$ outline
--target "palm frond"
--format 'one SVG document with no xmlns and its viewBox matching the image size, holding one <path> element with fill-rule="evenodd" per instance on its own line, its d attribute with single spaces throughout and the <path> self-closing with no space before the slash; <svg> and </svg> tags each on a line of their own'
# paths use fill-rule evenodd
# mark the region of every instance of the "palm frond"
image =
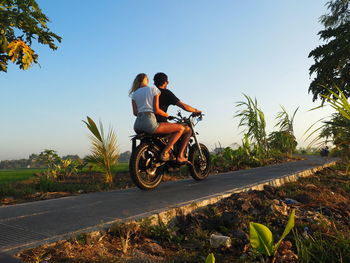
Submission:
<svg viewBox="0 0 350 263">
<path fill-rule="evenodd" d="M 87 126 L 90 131 L 93 134 L 89 136 L 91 143 L 91 154 L 85 158 L 87 162 L 93 163 L 98 165 L 105 170 L 106 174 L 106 182 L 111 182 L 112 180 L 111 166 L 117 162 L 119 158 L 119 153 L 117 145 L 117 138 L 113 129 L 110 127 L 106 138 L 103 125 L 101 121 L 99 123 L 99 130 L 95 122 L 91 118 L 87 117 L 88 122 L 83 121 Z"/>
</svg>

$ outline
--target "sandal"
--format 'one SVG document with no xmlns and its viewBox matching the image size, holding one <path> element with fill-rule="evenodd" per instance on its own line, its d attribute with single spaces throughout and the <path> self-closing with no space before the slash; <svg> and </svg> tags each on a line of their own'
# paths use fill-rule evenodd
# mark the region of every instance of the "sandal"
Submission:
<svg viewBox="0 0 350 263">
<path fill-rule="evenodd" d="M 163 161 L 169 161 L 170 157 L 170 154 L 168 153 L 169 152 L 165 153 L 164 152 L 160 154 L 160 159 Z"/>
</svg>

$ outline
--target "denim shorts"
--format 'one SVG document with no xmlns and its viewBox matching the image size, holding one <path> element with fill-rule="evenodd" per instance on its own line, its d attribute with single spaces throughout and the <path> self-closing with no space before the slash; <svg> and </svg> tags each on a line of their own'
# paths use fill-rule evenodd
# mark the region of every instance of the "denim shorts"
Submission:
<svg viewBox="0 0 350 263">
<path fill-rule="evenodd" d="M 145 132 L 151 134 L 153 134 L 159 126 L 159 122 L 158 124 L 154 113 L 152 112 L 140 112 L 142 113 L 138 113 L 138 115 L 135 121 L 134 125 L 134 129 L 136 133 Z"/>
</svg>

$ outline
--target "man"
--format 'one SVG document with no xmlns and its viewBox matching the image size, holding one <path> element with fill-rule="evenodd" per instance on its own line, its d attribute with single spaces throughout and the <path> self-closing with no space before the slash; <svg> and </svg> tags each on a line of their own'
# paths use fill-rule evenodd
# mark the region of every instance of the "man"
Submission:
<svg viewBox="0 0 350 263">
<path fill-rule="evenodd" d="M 201 111 L 190 106 L 186 104 L 181 101 L 169 90 L 167 88 L 169 82 L 168 77 L 165 73 L 160 72 L 160 73 L 155 74 L 154 78 L 153 78 L 155 86 L 162 92 L 159 98 L 159 108 L 166 112 L 167 112 L 169 105 L 175 105 L 181 108 L 186 111 L 191 112 L 198 114 L 201 114 Z M 185 129 L 180 140 L 180 151 L 179 156 L 177 160 L 179 163 L 183 163 L 187 162 L 187 158 L 185 156 L 185 150 L 188 143 L 192 134 L 190 127 L 184 125 Z M 159 115 L 156 115 L 158 122 L 167 122 L 167 118 Z"/>
</svg>

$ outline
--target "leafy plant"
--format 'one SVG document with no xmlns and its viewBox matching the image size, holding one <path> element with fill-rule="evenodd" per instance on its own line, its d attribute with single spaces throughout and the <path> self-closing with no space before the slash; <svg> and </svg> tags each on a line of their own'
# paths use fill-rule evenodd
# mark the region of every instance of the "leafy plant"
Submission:
<svg viewBox="0 0 350 263">
<path fill-rule="evenodd" d="M 299 107 L 295 110 L 291 117 L 289 115 L 286 109 L 282 106 L 281 107 L 282 111 L 278 112 L 276 119 L 278 121 L 275 127 L 279 127 L 280 132 L 281 131 L 285 131 L 289 132 L 294 135 L 294 130 L 293 126 L 294 124 L 294 119 Z"/>
<path fill-rule="evenodd" d="M 61 37 L 50 31 L 47 25 L 49 21 L 48 17 L 44 14 L 35 0 L 29 0 L 25 1 L 21 0 L 0 0 L 0 7 L 0 71 L 7 71 L 7 65 L 10 60 L 18 65 L 21 69 L 26 70 L 33 63 L 38 63 L 38 56 L 31 48 L 32 42 L 35 38 L 40 44 L 47 45 L 53 50 L 56 50 L 55 40 L 61 43 Z"/>
<path fill-rule="evenodd" d="M 297 142 L 295 136 L 291 133 L 287 131 L 275 131 L 271 133 L 270 132 L 268 139 L 269 146 L 273 149 L 275 149 L 282 153 L 286 153 L 290 156 L 295 150 L 297 146 Z"/>
<path fill-rule="evenodd" d="M 213 253 L 210 253 L 207 257 L 205 261 L 205 263 L 215 263 L 215 257 Z"/>
<path fill-rule="evenodd" d="M 349 39 L 350 37 L 350 19 L 349 0 L 336 0 L 327 2 L 330 13 L 321 17 L 320 21 L 324 24 L 324 29 L 317 34 L 321 37 L 319 38 L 326 43 L 317 47 L 310 52 L 309 57 L 314 58 L 314 63 L 309 70 L 310 76 L 313 75 L 315 76 L 309 87 L 309 92 L 313 93 L 313 102 L 319 98 L 324 102 L 324 95 L 331 95 L 330 90 L 336 93 L 338 88 L 343 92 L 346 97 L 350 97 L 349 81 L 350 59 Z"/>
<path fill-rule="evenodd" d="M 247 101 L 241 101 L 237 103 L 236 107 L 243 107 L 243 109 L 238 111 L 234 117 L 240 118 L 240 121 L 238 127 L 245 127 L 245 131 L 248 137 L 253 144 L 257 145 L 256 150 L 257 148 L 257 157 L 261 159 L 267 155 L 268 149 L 266 131 L 266 125 L 265 116 L 263 112 L 259 109 L 258 104 L 256 99 L 254 100 L 250 97 L 244 94 L 243 94 Z"/>
<path fill-rule="evenodd" d="M 294 226 L 295 209 L 293 209 L 290 216 L 287 224 L 284 231 L 279 240 L 275 245 L 274 242 L 272 233 L 269 228 L 264 225 L 258 223 L 250 222 L 250 243 L 253 248 L 258 252 L 262 254 L 267 256 L 272 257 L 272 262 L 274 262 L 276 254 L 282 240 L 287 236 Z"/>
<path fill-rule="evenodd" d="M 318 141 L 318 145 L 326 144 L 331 141 L 336 147 L 331 151 L 331 155 L 337 153 L 338 153 L 347 164 L 346 172 L 348 173 L 350 166 L 350 104 L 348 100 L 342 91 L 337 87 L 337 92 L 330 89 L 326 89 L 330 95 L 321 95 L 337 113 L 331 115 L 329 120 L 327 121 L 323 118 L 317 122 L 312 125 L 306 132 L 306 133 L 310 131 L 318 122 L 322 121 L 323 124 L 318 128 L 314 130 L 310 133 L 306 139 L 310 138 L 314 134 L 319 131 L 320 131 L 319 135 L 309 144 L 317 143 Z M 310 110 L 315 110 L 320 108 L 324 106 L 324 104 L 321 105 Z"/>
<path fill-rule="evenodd" d="M 39 162 L 43 162 L 46 166 L 47 167 L 47 171 L 45 173 L 46 176 L 56 178 L 57 174 L 57 169 L 56 165 L 61 161 L 61 158 L 57 155 L 56 151 L 48 149 L 45 149 L 44 151 L 40 153 L 37 157 L 37 159 Z"/>
<path fill-rule="evenodd" d="M 54 168 L 52 172 L 55 173 L 56 177 L 63 177 L 61 178 L 69 177 L 75 175 L 76 175 L 79 170 L 80 167 L 82 167 L 82 163 L 77 160 L 65 159 L 66 160 L 61 159 L 59 164 L 55 165 L 54 164 Z"/>
<path fill-rule="evenodd" d="M 89 117 L 87 117 L 87 121 L 82 121 L 85 123 L 92 134 L 90 138 L 92 145 L 91 150 L 91 154 L 84 158 L 86 162 L 99 165 L 103 169 L 105 173 L 105 183 L 112 183 L 113 179 L 111 168 L 113 164 L 116 164 L 119 158 L 119 152 L 116 143 L 117 143 L 116 136 L 114 131 L 111 127 L 106 137 L 105 133 L 104 135 L 104 130 L 101 121 L 99 124 L 99 129 L 93 120 Z"/>
</svg>

